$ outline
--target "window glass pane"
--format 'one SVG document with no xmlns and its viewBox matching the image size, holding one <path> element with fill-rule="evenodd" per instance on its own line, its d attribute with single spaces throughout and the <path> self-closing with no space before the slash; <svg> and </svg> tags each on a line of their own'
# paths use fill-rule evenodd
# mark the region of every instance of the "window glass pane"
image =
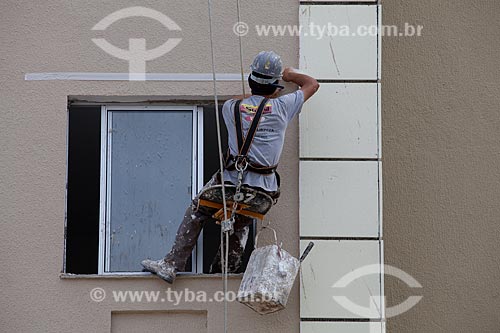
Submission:
<svg viewBox="0 0 500 333">
<path fill-rule="evenodd" d="M 77 274 L 98 274 L 99 226 L 100 167 L 100 154 L 101 106 L 70 106 L 69 117 L 68 175 L 67 214 L 66 249 L 66 268 L 65 272 Z"/>
<path fill-rule="evenodd" d="M 173 244 L 176 232 L 192 196 L 192 155 L 193 149 L 192 110 L 184 111 L 111 111 L 111 123 L 108 139 L 110 143 L 110 162 L 107 187 L 110 198 L 108 205 L 109 213 L 109 272 L 129 271 L 141 271 L 141 259 L 148 258 L 158 259 L 163 257 Z"/>
</svg>

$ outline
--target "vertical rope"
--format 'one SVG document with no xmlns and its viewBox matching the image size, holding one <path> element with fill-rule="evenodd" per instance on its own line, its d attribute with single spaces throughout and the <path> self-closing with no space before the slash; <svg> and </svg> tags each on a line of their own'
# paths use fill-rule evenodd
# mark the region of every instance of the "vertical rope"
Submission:
<svg viewBox="0 0 500 333">
<path fill-rule="evenodd" d="M 212 1 L 208 0 L 208 11 L 209 25 L 210 39 L 211 57 L 212 67 L 213 89 L 215 107 L 217 131 L 220 172 L 222 187 L 223 206 L 224 218 L 227 221 L 227 210 L 224 181 L 223 168 L 223 155 L 222 150 L 221 135 L 218 98 L 217 91 L 216 76 L 215 61 L 213 39 L 212 16 Z M 221 227 L 221 261 L 223 280 L 224 302 L 224 333 L 227 333 L 227 297 L 226 299 L 227 291 L 227 269 L 228 247 L 228 236 L 226 232 L 226 252 L 224 256 L 224 234 Z"/>
<path fill-rule="evenodd" d="M 242 42 L 242 38 L 241 34 L 238 34 L 239 44 L 240 67 L 241 75 L 242 90 L 243 94 L 243 98 L 245 98 L 245 82 L 243 66 L 243 61 Z M 237 16 L 238 22 L 241 22 L 240 15 L 240 1 L 238 0 L 236 1 L 237 9 Z"/>
</svg>

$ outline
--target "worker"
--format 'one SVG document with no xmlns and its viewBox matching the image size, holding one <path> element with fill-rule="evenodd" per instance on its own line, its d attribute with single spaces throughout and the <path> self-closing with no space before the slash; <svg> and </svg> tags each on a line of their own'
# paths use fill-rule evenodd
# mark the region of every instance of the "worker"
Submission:
<svg viewBox="0 0 500 333">
<path fill-rule="evenodd" d="M 251 73 L 248 78 L 248 82 L 251 89 L 251 95 L 231 99 L 225 102 L 222 109 L 222 113 L 228 132 L 228 142 L 229 148 L 223 173 L 223 180 L 237 185 L 238 177 L 238 172 L 231 161 L 232 156 L 238 156 L 238 140 L 235 128 L 236 124 L 233 107 L 239 107 L 242 133 L 248 130 L 261 103 L 265 101 L 260 121 L 247 156 L 250 165 L 256 165 L 261 167 L 247 169 L 243 175 L 242 184 L 267 194 L 276 201 L 280 193 L 279 189 L 280 181 L 276 168 L 283 148 L 285 133 L 288 124 L 300 111 L 304 102 L 317 92 L 319 85 L 315 79 L 307 75 L 299 73 L 289 66 L 282 71 L 282 62 L 280 56 L 272 51 L 262 51 L 255 58 L 251 66 Z M 198 195 L 187 209 L 182 222 L 178 229 L 173 247 L 165 257 L 159 260 L 145 259 L 141 263 L 145 270 L 155 274 L 162 279 L 169 283 L 173 283 L 177 272 L 185 270 L 186 263 L 190 256 L 205 223 L 213 220 L 212 216 L 197 207 Z M 240 266 L 249 231 L 249 225 L 253 224 L 253 219 L 245 216 L 237 215 L 234 225 L 234 232 L 229 238 L 229 249 L 228 272 L 236 272 Z M 277 96 L 284 87 L 279 84 L 280 77 L 284 82 L 291 82 L 301 87 L 296 92 Z M 219 170 L 206 185 L 204 189 L 222 182 Z M 212 272 L 220 271 L 220 250 L 211 267 Z"/>
</svg>

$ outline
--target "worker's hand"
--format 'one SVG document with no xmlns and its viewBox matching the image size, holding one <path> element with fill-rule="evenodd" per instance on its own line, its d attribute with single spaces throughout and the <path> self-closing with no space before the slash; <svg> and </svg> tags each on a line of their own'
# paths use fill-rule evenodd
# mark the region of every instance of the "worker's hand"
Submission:
<svg viewBox="0 0 500 333">
<path fill-rule="evenodd" d="M 283 72 L 282 79 L 286 82 L 290 82 L 292 79 L 290 74 L 293 73 L 295 73 L 295 69 L 291 67 L 287 67 Z"/>
<path fill-rule="evenodd" d="M 305 74 L 300 73 L 292 67 L 286 67 L 283 73 L 282 79 L 286 82 L 292 82 L 300 86 L 304 94 L 304 101 L 307 101 L 310 97 L 316 93 L 319 88 L 319 84 L 316 79 L 312 77 Z"/>
</svg>

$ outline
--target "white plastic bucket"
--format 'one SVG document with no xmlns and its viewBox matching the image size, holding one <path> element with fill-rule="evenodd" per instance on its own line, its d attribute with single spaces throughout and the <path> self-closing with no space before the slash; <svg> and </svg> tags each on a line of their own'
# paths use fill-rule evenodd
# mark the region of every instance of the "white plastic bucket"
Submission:
<svg viewBox="0 0 500 333">
<path fill-rule="evenodd" d="M 237 299 L 240 303 L 244 304 L 261 314 L 266 314 L 278 311 L 285 308 L 290 293 L 300 266 L 300 261 L 281 248 L 278 242 L 275 229 L 269 227 L 265 227 L 256 235 L 255 242 L 255 248 L 251 255 L 238 292 Z M 275 244 L 257 248 L 258 236 L 264 229 L 269 229 L 273 231 Z"/>
</svg>

